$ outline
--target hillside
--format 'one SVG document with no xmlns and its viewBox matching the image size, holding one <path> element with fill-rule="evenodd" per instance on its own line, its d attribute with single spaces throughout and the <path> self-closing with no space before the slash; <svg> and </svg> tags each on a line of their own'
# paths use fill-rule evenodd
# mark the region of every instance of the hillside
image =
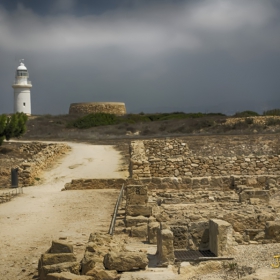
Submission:
<svg viewBox="0 0 280 280">
<path fill-rule="evenodd" d="M 135 120 L 133 124 L 131 120 L 112 125 L 99 126 L 86 129 L 72 128 L 67 128 L 68 124 L 78 118 L 76 116 L 66 115 L 53 116 L 49 115 L 43 115 L 41 116 L 30 116 L 27 125 L 27 132 L 22 139 L 68 140 L 85 140 L 83 141 L 97 140 L 124 139 L 157 137 L 180 136 L 207 135 L 232 135 L 268 134 L 280 132 L 280 117 L 276 116 L 232 117 L 216 115 L 212 115 L 195 118 L 156 120 L 154 121 L 142 119 Z"/>
</svg>

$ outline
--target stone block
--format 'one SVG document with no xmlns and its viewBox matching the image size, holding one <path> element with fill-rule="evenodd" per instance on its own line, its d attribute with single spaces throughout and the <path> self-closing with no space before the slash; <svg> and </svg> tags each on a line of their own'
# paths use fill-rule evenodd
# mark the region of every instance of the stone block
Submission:
<svg viewBox="0 0 280 280">
<path fill-rule="evenodd" d="M 152 208 L 151 206 L 143 205 L 127 205 L 125 211 L 126 211 L 126 215 L 133 216 L 138 216 L 140 215 L 148 217 L 152 215 Z"/>
<path fill-rule="evenodd" d="M 154 221 L 153 222 L 149 222 L 148 227 L 148 242 L 151 244 L 157 244 L 157 231 L 160 227 L 160 224 L 158 222 Z"/>
<path fill-rule="evenodd" d="M 163 229 L 159 228 L 157 232 L 157 248 L 158 262 L 158 266 L 161 266 L 166 267 L 170 264 L 173 264 L 175 260 L 173 242 L 173 234 L 171 230 L 169 229 Z"/>
<path fill-rule="evenodd" d="M 49 253 L 57 254 L 58 253 L 73 253 L 73 245 L 69 244 L 65 242 L 57 241 L 52 241 L 52 243 L 51 247 L 48 252 Z"/>
<path fill-rule="evenodd" d="M 76 258 L 74 254 L 72 253 L 51 254 L 48 253 L 46 254 L 42 254 L 39 261 L 39 266 L 41 267 L 46 265 L 50 265 L 67 262 L 76 262 Z"/>
<path fill-rule="evenodd" d="M 148 187 L 143 185 L 129 185 L 131 186 L 127 186 L 125 190 L 126 192 L 126 202 L 127 206 L 130 205 L 146 205 L 146 204 L 148 201 Z"/>
<path fill-rule="evenodd" d="M 147 224 L 148 222 L 148 218 L 143 216 L 132 217 L 130 216 L 126 216 L 126 220 L 125 221 L 126 227 L 138 226 L 136 225 L 140 224 L 145 223 Z"/>
<path fill-rule="evenodd" d="M 115 270 L 119 272 L 130 271 L 142 269 L 145 269 L 148 264 L 148 259 L 146 255 L 146 253 L 140 252 L 115 252 L 113 251 L 105 255 L 103 264 L 105 268 L 111 270 Z"/>
<path fill-rule="evenodd" d="M 47 275 L 46 280 L 94 280 L 97 279 L 90 276 L 80 275 L 73 274 L 69 272 L 63 272 L 61 273 L 51 273 Z"/>
<path fill-rule="evenodd" d="M 81 273 L 82 275 L 86 275 L 88 271 L 92 270 L 95 267 L 96 263 L 102 263 L 103 261 L 103 257 L 99 255 L 95 254 L 91 252 L 86 251 L 82 260 L 81 265 Z"/>
<path fill-rule="evenodd" d="M 131 229 L 130 236 L 133 237 L 144 238 L 146 241 L 148 229 L 147 227 L 147 223 L 144 224 L 139 224 L 136 226 L 132 226 Z"/>
<path fill-rule="evenodd" d="M 267 221 L 265 227 L 265 238 L 268 239 L 275 239 L 276 241 L 280 241 L 280 221 Z"/>
<path fill-rule="evenodd" d="M 215 219 L 211 219 L 210 221 L 209 219 L 209 247 L 210 251 L 214 253 L 217 257 L 224 256 L 226 256 L 232 253 L 233 253 L 233 229 L 230 223 L 227 222 L 222 220 Z"/>
<path fill-rule="evenodd" d="M 71 273 L 79 275 L 80 267 L 80 263 L 78 262 L 65 262 L 63 263 L 55 264 L 51 265 L 47 265 L 40 267 L 42 268 L 38 271 L 39 273 L 39 279 L 42 280 L 46 280 L 47 275 L 51 273 L 72 272 Z"/>
<path fill-rule="evenodd" d="M 246 201 L 251 199 L 252 198 L 257 198 L 262 201 L 267 202 L 265 203 L 269 202 L 270 196 L 270 194 L 268 190 L 243 190 L 239 195 L 239 202 L 246 202 Z"/>
<path fill-rule="evenodd" d="M 188 238 L 189 234 L 188 227 L 186 226 L 179 226 L 171 225 L 170 227 L 174 237 L 173 240 L 174 249 L 186 249 L 188 245 Z"/>
<path fill-rule="evenodd" d="M 110 280 L 116 280 L 120 279 L 120 274 L 119 276 L 116 270 L 105 270 L 103 263 L 97 263 L 94 268 L 87 272 L 87 275 L 94 277 L 91 279 L 98 280 L 105 280 L 103 279 Z"/>
</svg>

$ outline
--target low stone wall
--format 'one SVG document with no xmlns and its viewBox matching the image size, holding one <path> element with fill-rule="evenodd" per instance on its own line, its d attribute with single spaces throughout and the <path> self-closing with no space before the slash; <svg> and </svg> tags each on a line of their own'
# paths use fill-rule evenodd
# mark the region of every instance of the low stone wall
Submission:
<svg viewBox="0 0 280 280">
<path fill-rule="evenodd" d="M 124 115 L 126 114 L 126 110 L 125 103 L 117 102 L 92 102 L 90 103 L 72 103 L 70 106 L 69 110 L 69 114 L 86 115 L 86 114 L 95 113 L 106 113 L 118 115 Z"/>
<path fill-rule="evenodd" d="M 181 177 L 185 176 L 192 177 L 217 176 L 238 175 L 260 175 L 265 174 L 276 175 L 280 175 L 280 155 L 262 155 L 234 156 L 230 157 L 218 156 L 209 156 L 207 157 L 195 155 L 190 151 L 186 143 L 179 139 L 166 139 L 164 140 L 155 140 L 133 141 L 131 144 L 131 176 L 135 179 L 143 177 Z"/>
<path fill-rule="evenodd" d="M 121 189 L 122 184 L 129 185 L 146 185 L 150 191 L 155 190 L 177 190 L 188 191 L 205 190 L 212 191 L 217 190 L 228 191 L 240 185 L 245 185 L 249 187 L 257 189 L 267 187 L 271 190 L 275 189 L 276 190 L 280 188 L 280 175 L 246 175 L 242 176 L 219 176 L 197 177 L 184 177 L 144 178 L 134 179 L 130 178 L 124 179 L 77 179 L 65 184 L 65 190 L 92 189 Z"/>
<path fill-rule="evenodd" d="M 58 158 L 62 155 L 66 153 L 70 150 L 69 146 L 65 144 L 58 144 L 54 143 L 50 144 L 40 143 L 35 142 L 31 144 L 24 144 L 25 148 L 30 150 L 30 153 L 33 154 L 32 158 L 27 161 L 28 162 L 23 162 L 18 166 L 19 170 L 19 186 L 28 186 L 34 184 L 36 180 L 39 180 L 39 176 L 43 169 L 44 169 L 54 162 Z"/>
</svg>

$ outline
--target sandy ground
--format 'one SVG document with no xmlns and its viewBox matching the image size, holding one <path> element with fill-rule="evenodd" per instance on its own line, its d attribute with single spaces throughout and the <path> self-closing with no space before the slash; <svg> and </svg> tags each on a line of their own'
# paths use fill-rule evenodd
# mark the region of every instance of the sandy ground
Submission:
<svg viewBox="0 0 280 280">
<path fill-rule="evenodd" d="M 114 190 L 61 191 L 65 184 L 73 179 L 84 178 L 124 178 L 128 176 L 127 171 L 118 171 L 125 169 L 122 165 L 122 157 L 119 152 L 115 150 L 113 146 L 100 146 L 84 144 L 68 143 L 73 150 L 67 155 L 59 160 L 52 169 L 46 170 L 41 177 L 43 184 L 24 188 L 24 193 L 11 201 L 0 205 L 0 279 L 4 280 L 19 279 L 37 279 L 37 264 L 39 256 L 49 248 L 52 240 L 62 238 L 73 245 L 78 258 L 82 257 L 84 250 L 84 245 L 87 241 L 90 233 L 96 231 L 108 231 L 109 226 L 115 202 L 119 192 Z"/>
</svg>

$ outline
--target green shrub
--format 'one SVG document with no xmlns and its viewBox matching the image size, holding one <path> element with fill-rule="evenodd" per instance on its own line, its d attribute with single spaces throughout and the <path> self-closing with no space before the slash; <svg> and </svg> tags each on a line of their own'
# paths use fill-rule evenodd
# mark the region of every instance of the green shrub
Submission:
<svg viewBox="0 0 280 280">
<path fill-rule="evenodd" d="M 117 119 L 115 115 L 111 114 L 101 113 L 97 113 L 95 114 L 93 113 L 77 119 L 73 121 L 68 123 L 67 127 L 70 128 L 76 128 L 85 129 L 98 126 L 112 125 L 117 123 Z"/>
<path fill-rule="evenodd" d="M 266 121 L 266 125 L 269 126 L 271 126 L 280 125 L 280 119 L 270 118 L 269 117 Z"/>
<path fill-rule="evenodd" d="M 273 110 L 264 111 L 263 114 L 265 116 L 280 116 L 280 109 L 271 109 Z"/>
<path fill-rule="evenodd" d="M 247 110 L 247 111 L 237 112 L 232 116 L 236 117 L 247 117 L 258 116 L 260 115 L 256 112 Z"/>
<path fill-rule="evenodd" d="M 26 123 L 28 118 L 26 114 L 22 113 L 17 113 L 10 116 L 6 116 L 5 114 L 1 115 L 0 116 L 0 144 L 1 146 L 4 140 L 4 139 L 9 140 L 12 138 L 17 138 L 24 134 L 26 131 Z"/>
<path fill-rule="evenodd" d="M 253 118 L 246 118 L 245 121 L 246 124 L 253 124 L 254 122 Z"/>
</svg>

